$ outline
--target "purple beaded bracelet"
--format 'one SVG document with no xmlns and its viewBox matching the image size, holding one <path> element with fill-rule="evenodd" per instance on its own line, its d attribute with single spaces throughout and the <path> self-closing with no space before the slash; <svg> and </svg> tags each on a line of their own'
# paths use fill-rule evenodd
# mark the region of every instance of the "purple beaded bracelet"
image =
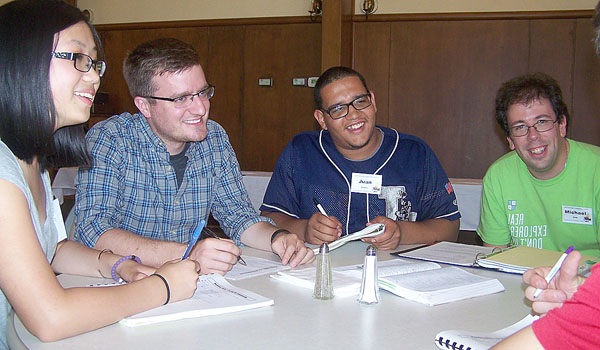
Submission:
<svg viewBox="0 0 600 350">
<path fill-rule="evenodd" d="M 111 275 L 113 280 L 117 282 L 121 282 L 123 280 L 116 275 L 116 270 L 119 265 L 123 262 L 129 260 L 134 260 L 138 263 L 141 264 L 141 262 L 140 258 L 134 255 L 129 255 L 121 258 L 114 264 L 111 270 Z"/>
</svg>

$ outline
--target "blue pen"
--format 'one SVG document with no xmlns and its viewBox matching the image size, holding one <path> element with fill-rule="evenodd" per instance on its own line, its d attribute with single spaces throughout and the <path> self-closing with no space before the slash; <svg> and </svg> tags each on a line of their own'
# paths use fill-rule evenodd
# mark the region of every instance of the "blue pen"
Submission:
<svg viewBox="0 0 600 350">
<path fill-rule="evenodd" d="M 189 242 L 186 250 L 183 255 L 181 260 L 182 260 L 186 259 L 189 255 L 193 247 L 196 243 L 199 238 L 203 228 L 204 228 L 205 224 L 205 220 L 201 220 L 199 224 L 195 230 Z"/>
</svg>

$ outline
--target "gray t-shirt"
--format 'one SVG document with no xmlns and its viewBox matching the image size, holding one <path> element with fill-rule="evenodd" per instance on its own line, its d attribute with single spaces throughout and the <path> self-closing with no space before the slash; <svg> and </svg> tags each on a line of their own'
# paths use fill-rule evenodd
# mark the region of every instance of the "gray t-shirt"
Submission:
<svg viewBox="0 0 600 350">
<path fill-rule="evenodd" d="M 41 246 L 49 262 L 51 261 L 55 253 L 58 237 L 58 230 L 56 225 L 53 220 L 55 207 L 53 205 L 53 198 L 49 176 L 46 171 L 42 177 L 46 198 L 46 220 L 43 226 L 40 222 L 36 206 L 34 200 L 23 173 L 16 158 L 9 148 L 0 140 L 0 179 L 8 181 L 16 185 L 25 194 L 34 228 Z M 8 349 L 6 337 L 6 327 L 7 317 L 11 309 L 11 305 L 8 302 L 4 293 L 0 290 L 0 349 Z M 13 234 L 22 234 L 20 231 Z"/>
</svg>

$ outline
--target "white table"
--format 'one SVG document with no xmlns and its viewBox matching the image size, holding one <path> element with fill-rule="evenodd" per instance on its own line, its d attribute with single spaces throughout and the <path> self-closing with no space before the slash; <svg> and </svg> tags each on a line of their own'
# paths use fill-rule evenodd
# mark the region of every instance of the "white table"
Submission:
<svg viewBox="0 0 600 350">
<path fill-rule="evenodd" d="M 226 349 L 400 349 L 436 349 L 432 339 L 439 331 L 451 329 L 491 332 L 512 324 L 524 317 L 531 310 L 524 300 L 521 276 L 501 273 L 487 270 L 468 268 L 472 272 L 480 275 L 498 278 L 506 288 L 505 292 L 432 307 L 403 299 L 382 290 L 382 304 L 370 306 L 357 304 L 355 297 L 337 298 L 330 301 L 319 301 L 312 298 L 312 291 L 303 289 L 274 280 L 266 275 L 231 283 L 274 299 L 275 306 L 230 314 L 158 324 L 135 328 L 130 328 L 116 324 L 91 332 L 53 343 L 41 343 L 26 330 L 16 317 L 14 326 L 19 338 L 31 349 L 80 349 L 84 348 L 105 349 Z M 360 242 L 353 242 L 331 253 L 333 266 L 362 263 L 367 244 Z M 276 259 L 273 254 L 244 247 L 244 254 Z M 393 258 L 386 252 L 379 252 L 379 261 Z M 9 342 L 15 341 L 15 336 L 8 335 Z"/>
<path fill-rule="evenodd" d="M 76 190 L 75 187 L 74 182 L 78 171 L 78 167 L 68 167 L 66 168 L 60 168 L 57 172 L 52 183 L 52 191 L 54 196 L 58 199 L 60 204 L 62 205 L 64 201 L 64 196 L 74 195 Z"/>
<path fill-rule="evenodd" d="M 461 213 L 460 226 L 460 230 L 464 230 L 475 231 L 479 224 L 481 203 L 482 187 L 482 179 L 476 179 L 450 178 L 450 180 L 454 189 L 460 213 Z"/>
</svg>

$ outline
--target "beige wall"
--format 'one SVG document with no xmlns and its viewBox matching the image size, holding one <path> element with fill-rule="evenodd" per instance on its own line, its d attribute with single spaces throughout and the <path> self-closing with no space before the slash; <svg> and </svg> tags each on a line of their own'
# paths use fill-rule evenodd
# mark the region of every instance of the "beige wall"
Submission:
<svg viewBox="0 0 600 350">
<path fill-rule="evenodd" d="M 299 16 L 307 15 L 312 0 L 126 0 L 78 0 L 78 6 L 82 9 L 89 9 L 93 12 L 95 24 L 143 22 L 179 20 L 266 17 Z M 378 7 L 376 14 L 415 13 L 456 12 L 534 11 L 555 10 L 584 10 L 593 9 L 598 0 L 456 0 L 452 1 L 444 0 L 376 0 Z M 360 9 L 363 0 L 355 0 L 357 14 L 361 13 Z M 0 0 L 0 5 L 10 1 Z"/>
<path fill-rule="evenodd" d="M 460 12 L 492 12 L 515 11 L 536 11 L 559 10 L 584 10 L 593 9 L 598 0 L 456 0 L 452 1 L 444 0 L 405 0 L 401 1 L 397 0 L 376 0 L 378 7 L 376 14 L 417 13 Z M 356 13 L 360 14 L 361 5 L 364 0 L 355 0 Z"/>
<path fill-rule="evenodd" d="M 311 0 L 157 0 L 78 0 L 78 6 L 82 9 L 89 9 L 93 12 L 95 24 L 140 22 L 180 20 L 267 17 L 296 16 L 306 16 L 311 5 Z M 572 10 L 593 9 L 598 0 L 456 0 L 452 1 L 444 0 L 376 0 L 378 7 L 376 14 L 413 13 L 454 12 L 524 11 L 563 10 Z M 360 9 L 363 0 L 355 0 L 357 14 L 361 13 Z"/>
<path fill-rule="evenodd" d="M 83 9 L 90 9 L 94 14 L 93 24 L 144 22 L 182 20 L 211 19 L 266 17 L 299 16 L 307 15 L 311 4 L 311 0 L 170 0 L 78 0 L 78 8 Z"/>
</svg>

